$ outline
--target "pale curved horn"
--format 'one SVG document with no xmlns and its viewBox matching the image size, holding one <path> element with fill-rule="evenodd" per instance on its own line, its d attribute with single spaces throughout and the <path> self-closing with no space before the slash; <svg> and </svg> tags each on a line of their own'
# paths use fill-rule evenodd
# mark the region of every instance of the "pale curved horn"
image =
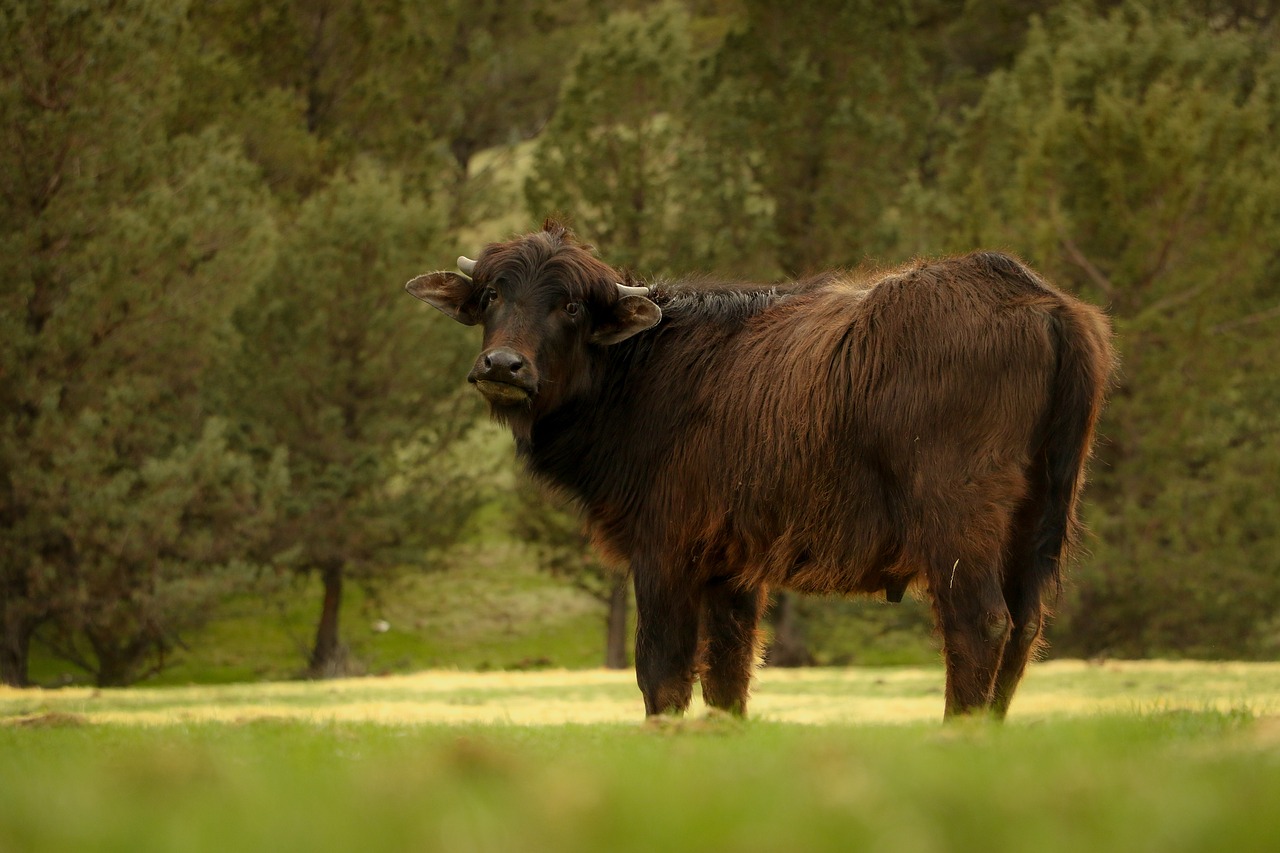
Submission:
<svg viewBox="0 0 1280 853">
<path fill-rule="evenodd" d="M 637 287 L 627 286 L 620 283 L 616 283 L 621 296 L 627 296 L 631 295 L 638 296 L 648 296 L 650 292 L 649 288 L 645 287 Z"/>
<path fill-rule="evenodd" d="M 469 276 L 473 275 L 475 266 L 477 262 L 464 256 L 459 256 L 457 261 L 458 267 L 463 273 Z"/>
</svg>

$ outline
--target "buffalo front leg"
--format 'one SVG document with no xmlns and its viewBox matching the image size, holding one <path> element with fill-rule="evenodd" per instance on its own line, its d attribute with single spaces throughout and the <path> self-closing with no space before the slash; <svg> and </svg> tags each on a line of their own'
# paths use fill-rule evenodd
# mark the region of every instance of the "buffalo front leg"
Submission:
<svg viewBox="0 0 1280 853">
<path fill-rule="evenodd" d="M 992 704 L 995 678 L 1011 631 L 1011 617 L 1005 602 L 997 572 L 985 564 L 967 564 L 960 560 L 931 563 L 929 580 L 936 613 L 943 638 L 943 649 L 946 668 L 946 718 L 986 711 Z"/>
<path fill-rule="evenodd" d="M 700 632 L 699 673 L 704 699 L 709 706 L 740 716 L 745 715 L 750 685 L 758 657 L 758 638 L 757 629 L 767 595 L 763 589 L 741 589 L 728 580 L 716 580 L 707 585 L 702 592 Z"/>
<path fill-rule="evenodd" d="M 633 566 L 633 579 L 636 596 L 637 619 L 635 653 L 637 681 L 644 698 L 647 717 L 662 714 L 682 715 L 690 703 L 697 646 L 699 607 L 698 589 L 690 586 L 671 584 L 656 571 L 647 571 L 641 566 Z"/>
</svg>

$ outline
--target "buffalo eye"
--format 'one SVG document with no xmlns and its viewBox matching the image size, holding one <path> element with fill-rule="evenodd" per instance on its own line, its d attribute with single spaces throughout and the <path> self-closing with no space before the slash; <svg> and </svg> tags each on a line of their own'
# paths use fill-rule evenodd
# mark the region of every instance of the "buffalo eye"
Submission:
<svg viewBox="0 0 1280 853">
<path fill-rule="evenodd" d="M 485 287 L 482 291 L 479 298 L 479 307 L 481 311 L 485 311 L 497 296 L 496 290 L 492 287 Z"/>
<path fill-rule="evenodd" d="M 577 316 L 581 309 L 581 304 L 577 302 L 570 302 L 565 305 L 563 309 L 568 316 L 573 317 Z"/>
</svg>

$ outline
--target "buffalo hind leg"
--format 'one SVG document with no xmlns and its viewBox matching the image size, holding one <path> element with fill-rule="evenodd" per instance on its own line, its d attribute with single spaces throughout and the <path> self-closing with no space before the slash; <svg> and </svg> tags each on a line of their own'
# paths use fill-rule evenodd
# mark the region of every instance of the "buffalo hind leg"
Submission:
<svg viewBox="0 0 1280 853">
<path fill-rule="evenodd" d="M 991 711 L 998 718 L 1003 719 L 1006 715 L 1013 696 L 1029 662 L 1034 656 L 1040 644 L 1046 613 L 1038 590 L 1008 596 L 1012 622 L 1012 629 L 996 679 Z"/>
<path fill-rule="evenodd" d="M 946 668 L 946 694 L 945 717 L 950 718 L 976 712 L 985 712 L 991 705 L 995 680 L 1011 630 L 1011 621 L 997 573 L 987 565 L 967 564 L 961 560 L 935 560 L 930 563 L 930 586 L 936 615 L 943 639 L 943 649 Z"/>
<path fill-rule="evenodd" d="M 1012 619 L 1012 629 L 996 679 L 992 710 L 999 719 L 1004 717 L 1028 663 L 1039 647 L 1047 612 L 1043 602 L 1044 588 L 1051 578 L 1036 572 L 1035 555 L 1035 521 L 1040 512 L 1037 504 L 1029 501 L 1020 514 L 1004 567 L 1003 593 Z"/>
<path fill-rule="evenodd" d="M 741 589 L 729 580 L 714 580 L 704 588 L 702 595 L 700 633 L 699 672 L 704 700 L 709 706 L 740 716 L 745 714 L 750 685 L 757 661 L 758 644 L 757 629 L 767 595 L 763 589 Z"/>
<path fill-rule="evenodd" d="M 664 584 L 659 572 L 645 571 L 638 566 L 633 566 L 633 578 L 636 596 L 637 620 L 635 647 L 635 658 L 637 681 L 644 698 L 647 716 L 683 714 L 690 702 L 695 671 L 699 612 L 699 600 L 696 588 L 674 587 Z"/>
</svg>

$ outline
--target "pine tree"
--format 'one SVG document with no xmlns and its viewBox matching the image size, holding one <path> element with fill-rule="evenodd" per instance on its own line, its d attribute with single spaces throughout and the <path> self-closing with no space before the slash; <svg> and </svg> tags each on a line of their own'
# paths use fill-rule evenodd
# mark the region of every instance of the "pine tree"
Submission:
<svg viewBox="0 0 1280 853">
<path fill-rule="evenodd" d="M 403 565 L 422 565 L 427 548 L 447 546 L 474 504 L 475 489 L 456 467 L 440 464 L 445 453 L 476 421 L 475 403 L 460 382 L 470 358 L 463 330 L 442 317 L 425 317 L 403 293 L 403 283 L 420 270 L 421 259 L 443 254 L 442 211 L 407 192 L 396 174 L 367 161 L 341 173 L 301 206 L 281 245 L 279 258 L 255 300 L 242 310 L 237 324 L 245 341 L 230 402 L 259 447 L 287 449 L 290 489 L 272 540 L 282 562 L 319 577 L 325 592 L 308 670 L 317 677 L 341 673 L 345 664 L 339 630 L 339 609 L 346 580 L 375 587 Z"/>
<path fill-rule="evenodd" d="M 734 143 L 769 199 L 780 267 L 791 276 L 838 266 L 855 266 L 868 259 L 879 259 L 893 247 L 892 230 L 885 223 L 902 183 L 926 154 L 931 101 L 926 95 L 924 66 L 914 34 L 910 4 L 829 0 L 792 5 L 750 0 L 744 3 L 744 19 L 715 56 L 713 78 L 719 115 L 732 116 L 739 127 Z"/>
<path fill-rule="evenodd" d="M 643 14 L 623 12 L 611 16 L 595 39 L 585 42 L 566 80 L 555 115 L 540 139 L 525 193 L 534 219 L 558 210 L 570 216 L 578 231 L 597 245 L 609 262 L 651 275 L 698 270 L 768 277 L 775 272 L 766 229 L 771 205 L 745 163 L 719 132 L 708 133 L 720 121 L 732 128 L 732 116 L 723 100 L 698 100 L 699 78 L 687 11 L 674 3 L 663 3 Z"/>
<path fill-rule="evenodd" d="M 409 188 L 428 195 L 444 187 L 451 201 L 450 223 L 457 226 L 485 218 L 488 176 L 471 168 L 473 156 L 483 149 L 529 138 L 541 130 L 552 110 L 563 69 L 579 26 L 592 12 L 584 0 L 532 0 L 518 8 L 499 0 L 441 0 L 428 4 L 406 0 L 297 0 L 268 4 L 252 0 L 227 0 L 193 7 L 192 19 L 203 40 L 203 50 L 185 58 L 190 96 L 184 121 L 207 122 L 214 117 L 245 135 L 248 148 L 278 192 L 303 197 L 322 185 L 325 177 L 365 156 L 397 169 Z"/>
<path fill-rule="evenodd" d="M 232 544 L 250 541 L 277 488 L 265 463 L 253 463 L 227 446 L 220 423 L 203 408 L 202 380 L 227 349 L 230 313 L 252 288 L 273 254 L 274 227 L 256 174 L 232 143 L 215 132 L 172 135 L 167 127 L 176 105 L 175 59 L 185 48 L 184 10 L 179 3 L 139 2 L 93 5 L 0 3 L 0 130 L 1 280 L 0 376 L 0 678 L 19 685 L 27 680 L 27 652 L 37 629 L 64 656 L 91 671 L 100 684 L 125 683 L 160 663 L 183 631 L 207 616 L 214 592 L 241 577 Z"/>
</svg>

